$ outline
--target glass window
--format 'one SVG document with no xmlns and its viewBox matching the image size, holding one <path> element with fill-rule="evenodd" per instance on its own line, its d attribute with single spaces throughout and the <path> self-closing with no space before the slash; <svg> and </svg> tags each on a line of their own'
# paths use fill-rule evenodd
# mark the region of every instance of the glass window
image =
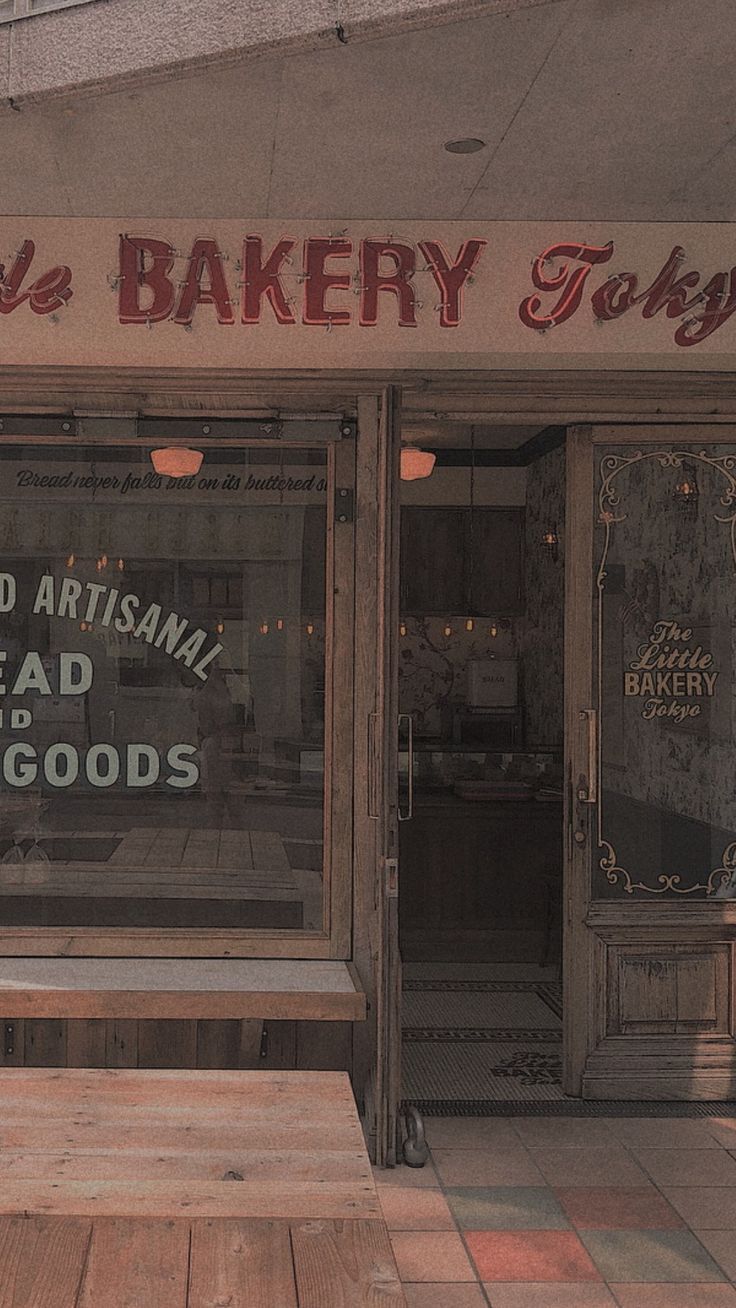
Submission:
<svg viewBox="0 0 736 1308">
<path fill-rule="evenodd" d="M 178 476 L 155 470 L 149 448 L 35 446 L 4 447 L 0 469 L 0 692 L 0 926 L 229 928 L 322 931 L 325 701 L 327 454 L 318 450 L 207 446 L 198 472 Z"/>
<path fill-rule="evenodd" d="M 596 670 L 600 713 L 599 865 L 593 878 L 597 896 L 736 897 L 736 796 L 734 792 L 734 683 L 736 615 L 736 453 L 728 446 L 679 445 L 666 440 L 661 446 L 600 447 L 596 452 L 594 604 L 597 636 Z"/>
</svg>

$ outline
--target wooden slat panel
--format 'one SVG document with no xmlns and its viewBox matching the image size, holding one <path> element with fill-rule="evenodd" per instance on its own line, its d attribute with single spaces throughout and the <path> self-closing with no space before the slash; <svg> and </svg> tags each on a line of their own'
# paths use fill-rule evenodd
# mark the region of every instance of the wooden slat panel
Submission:
<svg viewBox="0 0 736 1308">
<path fill-rule="evenodd" d="M 138 1063 L 140 1068 L 191 1068 L 196 1066 L 197 1022 L 192 1020 L 171 1020 L 167 1021 L 145 1020 L 138 1023 Z"/>
<path fill-rule="evenodd" d="M 57 1020 L 28 1018 L 25 1022 L 25 1049 L 24 1060 L 26 1065 L 43 1067 L 64 1066 L 66 1062 L 66 1022 Z"/>
<path fill-rule="evenodd" d="M 332 1181 L 317 1185 L 313 1180 L 297 1181 L 282 1177 L 274 1181 L 255 1180 L 207 1182 L 203 1181 L 87 1180 L 48 1181 L 41 1178 L 24 1180 L 5 1178 L 0 1193 L 0 1215 L 42 1210 L 47 1215 L 171 1218 L 186 1216 L 237 1218 L 381 1218 L 374 1185 L 367 1183 L 361 1188 L 351 1181 Z"/>
<path fill-rule="evenodd" d="M 226 1305 L 230 1308 L 296 1308 L 297 1303 L 288 1226 L 284 1223 L 263 1222 L 195 1221 L 192 1226 L 190 1289 L 187 1308 L 211 1308 L 215 1305 Z"/>
<path fill-rule="evenodd" d="M 338 1222 L 313 1221 L 293 1226 L 291 1230 L 294 1263 L 300 1308 L 325 1308 L 326 1304 L 339 1303 L 341 1308 L 379 1308 L 382 1304 L 394 1308 L 405 1308 L 406 1302 L 400 1283 L 386 1228 L 382 1221 L 360 1221 Z"/>
<path fill-rule="evenodd" d="M 24 1020 L 15 1018 L 1 1018 L 0 1023 L 0 1067 L 19 1067 L 24 1065 L 25 1057 L 25 1039 Z"/>
<path fill-rule="evenodd" d="M 240 1050 L 241 1024 L 236 1020 L 228 1021 L 198 1021 L 197 1026 L 197 1067 L 210 1069 L 225 1068 L 235 1068 L 239 1066 Z"/>
<path fill-rule="evenodd" d="M 259 1068 L 263 1029 L 264 1023 L 258 1019 L 241 1020 L 239 1024 L 240 1032 L 238 1066 L 243 1069 L 254 1069 Z"/>
<path fill-rule="evenodd" d="M 137 1067 L 138 1057 L 138 1021 L 130 1020 L 109 1020 L 105 1022 L 106 1032 L 106 1055 L 105 1066 L 109 1068 Z"/>
<path fill-rule="evenodd" d="M 0 1217 L 0 1308 L 75 1308 L 90 1240 L 91 1223 L 82 1219 L 63 1219 L 41 1216 L 19 1217 Z"/>
<path fill-rule="evenodd" d="M 301 1069 L 324 1070 L 350 1070 L 352 1055 L 352 1028 L 349 1023 L 317 1022 L 299 1022 L 296 1029 L 297 1039 L 297 1067 Z"/>
<path fill-rule="evenodd" d="M 66 1066 L 71 1067 L 96 1067 L 101 1068 L 106 1066 L 106 1022 L 101 1019 L 75 1019 L 66 1022 Z"/>
<path fill-rule="evenodd" d="M 114 1220 L 95 1221 L 84 1282 L 77 1308 L 153 1308 L 185 1308 L 190 1230 L 188 1222 Z"/>
</svg>

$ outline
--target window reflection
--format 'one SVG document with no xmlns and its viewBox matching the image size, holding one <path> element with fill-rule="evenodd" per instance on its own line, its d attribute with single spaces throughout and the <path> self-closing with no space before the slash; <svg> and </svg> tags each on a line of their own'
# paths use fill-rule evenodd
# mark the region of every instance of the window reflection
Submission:
<svg viewBox="0 0 736 1308">
<path fill-rule="evenodd" d="M 145 449 L 7 448 L 3 451 L 0 526 L 3 560 L 0 582 L 2 754 L 0 773 L 0 922 L 6 925 L 239 927 L 322 930 L 325 601 L 327 466 L 323 451 L 209 448 L 198 477 L 178 479 L 157 476 Z"/>
</svg>

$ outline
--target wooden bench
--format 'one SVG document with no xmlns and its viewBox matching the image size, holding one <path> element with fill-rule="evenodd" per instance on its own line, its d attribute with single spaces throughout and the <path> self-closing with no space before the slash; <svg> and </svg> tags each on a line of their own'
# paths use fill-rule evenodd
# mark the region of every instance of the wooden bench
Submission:
<svg viewBox="0 0 736 1308">
<path fill-rule="evenodd" d="M 0 1259 L 3 1304 L 28 1308 L 194 1308 L 406 1308 L 348 1079 L 344 1073 L 7 1069 L 0 1073 Z"/>
</svg>

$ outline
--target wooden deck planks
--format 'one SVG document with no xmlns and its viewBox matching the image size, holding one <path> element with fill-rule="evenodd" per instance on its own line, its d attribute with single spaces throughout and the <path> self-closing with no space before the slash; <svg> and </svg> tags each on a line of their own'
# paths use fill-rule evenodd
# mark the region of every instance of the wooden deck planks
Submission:
<svg viewBox="0 0 736 1308">
<path fill-rule="evenodd" d="M 380 1208 L 373 1188 L 364 1182 L 359 1188 L 351 1181 L 292 1181 L 282 1177 L 275 1181 L 155 1181 L 136 1179 L 134 1183 L 126 1180 L 110 1181 L 75 1180 L 51 1181 L 43 1178 L 17 1179 L 4 1178 L 0 1198 L 0 1215 L 28 1212 L 59 1216 L 194 1217 L 285 1218 L 380 1218 Z"/>
<path fill-rule="evenodd" d="M 0 1216 L 0 1308 L 76 1308 L 93 1225 L 90 1220 L 33 1216 Z"/>
<path fill-rule="evenodd" d="M 383 1222 L 367 1222 L 311 1221 L 303 1224 L 292 1226 L 291 1235 L 299 1308 L 323 1308 L 331 1303 L 344 1308 L 402 1308 L 405 1302 L 386 1228 Z"/>
<path fill-rule="evenodd" d="M 341 1073 L 12 1069 L 0 1073 L 0 1308 L 296 1308 L 405 1308 L 348 1078 Z"/>
<path fill-rule="evenodd" d="M 286 1223 L 223 1221 L 196 1221 L 192 1224 L 190 1289 L 187 1308 L 211 1308 L 215 1305 L 226 1305 L 230 1308 L 298 1308 L 292 1260 L 289 1228 Z"/>
<path fill-rule="evenodd" d="M 125 1220 L 95 1220 L 83 1285 L 74 1308 L 186 1308 L 190 1227 L 188 1222 Z"/>
</svg>

